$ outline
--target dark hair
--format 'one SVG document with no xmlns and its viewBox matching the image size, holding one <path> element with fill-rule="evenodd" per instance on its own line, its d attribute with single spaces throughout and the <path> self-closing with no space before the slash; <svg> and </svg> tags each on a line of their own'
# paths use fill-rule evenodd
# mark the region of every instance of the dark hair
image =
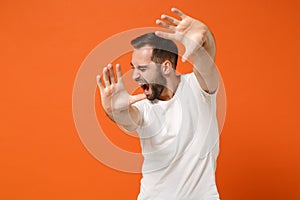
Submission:
<svg viewBox="0 0 300 200">
<path fill-rule="evenodd" d="M 138 49 L 148 45 L 154 48 L 153 49 L 151 60 L 156 63 L 161 64 L 166 60 L 169 60 L 172 64 L 172 68 L 176 69 L 178 57 L 178 49 L 175 43 L 171 40 L 166 39 L 156 36 L 155 33 L 147 33 L 136 38 L 131 41 L 131 45 L 136 49 Z"/>
</svg>

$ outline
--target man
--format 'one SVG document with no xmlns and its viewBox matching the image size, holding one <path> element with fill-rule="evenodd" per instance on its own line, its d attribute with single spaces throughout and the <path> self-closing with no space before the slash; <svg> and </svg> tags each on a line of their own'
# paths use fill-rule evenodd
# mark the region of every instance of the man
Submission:
<svg viewBox="0 0 300 200">
<path fill-rule="evenodd" d="M 211 200 L 220 199 L 215 182 L 215 175 L 216 161 L 219 150 L 219 136 L 216 115 L 216 97 L 219 81 L 219 75 L 213 61 L 215 56 L 215 44 L 213 36 L 207 27 L 201 22 L 186 15 L 178 9 L 172 8 L 172 12 L 179 16 L 180 20 L 167 15 L 162 15 L 161 19 L 155 22 L 172 33 L 159 31 L 143 35 L 131 41 L 134 48 L 131 64 L 133 71 L 133 78 L 142 88 L 145 93 L 132 96 L 125 89 L 119 64 L 116 65 L 117 80 L 115 80 L 113 67 L 110 63 L 103 71 L 104 86 L 101 82 L 100 76 L 97 76 L 97 83 L 100 90 L 103 108 L 109 117 L 128 131 L 135 131 L 139 133 L 144 159 L 139 200 Z M 182 58 L 183 62 L 192 56 L 193 62 L 193 72 L 185 75 L 177 75 L 176 70 L 178 51 L 173 39 L 180 42 L 185 46 L 185 53 Z"/>
</svg>

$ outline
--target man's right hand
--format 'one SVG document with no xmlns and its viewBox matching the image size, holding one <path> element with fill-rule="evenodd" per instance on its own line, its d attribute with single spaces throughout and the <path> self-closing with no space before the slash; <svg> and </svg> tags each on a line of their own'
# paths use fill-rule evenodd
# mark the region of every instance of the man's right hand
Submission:
<svg viewBox="0 0 300 200">
<path fill-rule="evenodd" d="M 103 76 L 104 86 L 101 81 L 100 75 L 97 75 L 97 84 L 99 88 L 101 96 L 102 104 L 103 108 L 110 118 L 118 123 L 125 120 L 121 118 L 129 117 L 124 115 L 125 112 L 128 115 L 131 104 L 146 98 L 146 94 L 131 95 L 126 91 L 122 77 L 121 67 L 118 63 L 116 66 L 116 70 L 117 80 L 115 80 L 114 71 L 113 67 L 110 63 L 108 66 L 103 68 Z M 129 125 L 127 124 L 119 123 L 121 125 Z"/>
</svg>

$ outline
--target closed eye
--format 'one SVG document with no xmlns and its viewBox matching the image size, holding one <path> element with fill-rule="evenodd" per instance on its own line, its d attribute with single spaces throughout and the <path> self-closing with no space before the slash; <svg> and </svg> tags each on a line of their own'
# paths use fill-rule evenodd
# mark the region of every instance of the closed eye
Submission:
<svg viewBox="0 0 300 200">
<path fill-rule="evenodd" d="M 147 70 L 146 69 L 148 68 L 148 65 L 143 65 L 135 67 L 131 62 L 130 65 L 131 65 L 133 70 L 136 68 L 141 71 L 143 72 Z"/>
</svg>

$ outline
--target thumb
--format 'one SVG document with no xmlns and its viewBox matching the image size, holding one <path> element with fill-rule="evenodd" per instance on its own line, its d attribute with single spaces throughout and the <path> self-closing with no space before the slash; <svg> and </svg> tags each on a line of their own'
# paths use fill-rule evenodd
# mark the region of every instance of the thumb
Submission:
<svg viewBox="0 0 300 200">
<path fill-rule="evenodd" d="M 96 77 L 97 84 L 100 90 L 101 94 L 103 93 L 104 88 L 101 82 L 100 74 L 99 76 L 98 74 Z"/>
<path fill-rule="evenodd" d="M 165 38 L 166 39 L 170 39 L 171 40 L 176 39 L 175 36 L 175 34 L 173 33 L 169 33 L 161 31 L 155 31 L 155 34 L 159 37 Z"/>
<path fill-rule="evenodd" d="M 130 96 L 129 100 L 129 104 L 132 104 L 138 101 L 140 101 L 146 98 L 146 95 L 144 94 L 137 94 L 139 95 L 134 95 Z"/>
</svg>

